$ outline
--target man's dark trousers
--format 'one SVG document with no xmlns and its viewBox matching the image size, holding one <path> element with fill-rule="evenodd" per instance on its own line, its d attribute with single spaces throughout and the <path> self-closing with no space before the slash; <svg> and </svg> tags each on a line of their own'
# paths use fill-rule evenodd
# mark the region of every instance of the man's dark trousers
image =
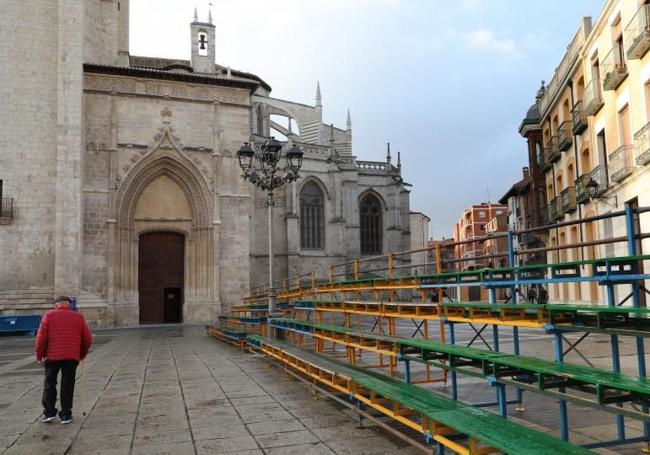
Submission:
<svg viewBox="0 0 650 455">
<path fill-rule="evenodd" d="M 77 360 L 63 360 L 59 361 L 45 361 L 45 378 L 42 402 L 44 409 L 44 414 L 47 418 L 55 416 L 57 412 L 56 406 L 57 388 L 56 390 L 58 372 L 61 371 L 61 383 L 60 392 L 61 410 L 58 415 L 63 419 L 72 417 L 73 396 L 74 392 L 76 370 L 78 365 Z"/>
</svg>

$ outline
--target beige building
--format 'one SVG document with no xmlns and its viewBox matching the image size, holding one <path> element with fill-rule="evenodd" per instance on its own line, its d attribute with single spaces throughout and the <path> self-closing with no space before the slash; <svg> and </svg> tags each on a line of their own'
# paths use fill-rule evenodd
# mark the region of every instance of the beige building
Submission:
<svg viewBox="0 0 650 455">
<path fill-rule="evenodd" d="M 235 153 L 245 141 L 259 145 L 271 135 L 299 145 L 305 152 L 302 177 L 276 194 L 274 224 L 277 279 L 315 269 L 325 274 L 326 264 L 365 254 L 370 255 L 409 249 L 409 191 L 402 181 L 399 157 L 394 165 L 390 151 L 382 162 L 356 160 L 352 148 L 352 123 L 349 115 L 345 129 L 323 123 L 320 87 L 313 105 L 271 98 L 271 88 L 262 78 L 215 63 L 215 28 L 211 16 L 188 18 L 188 60 L 134 56 L 129 53 L 129 0 L 3 0 L 0 23 L 0 197 L 0 314 L 42 313 L 56 293 L 78 296 L 80 308 L 94 325 L 107 326 L 168 322 L 207 322 L 239 301 L 252 285 L 265 283 L 268 263 L 265 196 L 243 181 Z"/>
<path fill-rule="evenodd" d="M 538 97 L 539 123 L 543 140 L 537 158 L 544 170 L 546 179 L 547 223 L 575 220 L 624 208 L 625 204 L 650 206 L 650 53 L 650 6 L 637 0 L 609 0 L 599 18 L 593 23 L 590 17 L 582 19 L 578 30 L 548 85 L 542 89 Z M 606 220 L 550 230 L 549 241 L 550 246 L 573 245 L 598 239 L 622 236 L 625 231 L 624 221 L 620 218 L 616 221 Z M 595 283 L 573 283 L 550 287 L 551 300 L 596 302 L 602 299 L 602 292 Z M 627 254 L 627 246 L 620 243 L 604 247 L 568 248 L 549 254 L 549 261 L 566 261 Z M 589 198 L 587 183 L 593 180 L 598 185 L 596 198 Z M 650 219 L 641 215 L 641 229 L 647 232 L 650 227 Z M 644 244 L 647 252 L 650 245 Z"/>
<path fill-rule="evenodd" d="M 420 212 L 410 212 L 409 216 L 410 228 L 410 237 L 411 241 L 409 250 L 417 252 L 410 254 L 411 267 L 408 271 L 408 274 L 423 274 L 432 273 L 432 268 L 429 259 L 429 223 L 431 220 L 428 216 Z M 422 251 L 416 251 L 417 250 L 424 250 Z"/>
</svg>

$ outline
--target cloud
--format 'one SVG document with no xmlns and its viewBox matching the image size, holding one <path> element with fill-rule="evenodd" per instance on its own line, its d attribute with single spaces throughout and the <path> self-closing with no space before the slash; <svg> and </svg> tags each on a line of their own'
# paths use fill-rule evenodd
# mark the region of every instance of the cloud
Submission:
<svg viewBox="0 0 650 455">
<path fill-rule="evenodd" d="M 498 39 L 490 29 L 478 29 L 462 35 L 465 42 L 469 47 L 480 50 L 484 50 L 512 57 L 518 57 L 522 55 L 521 50 L 515 41 L 511 39 Z"/>
</svg>

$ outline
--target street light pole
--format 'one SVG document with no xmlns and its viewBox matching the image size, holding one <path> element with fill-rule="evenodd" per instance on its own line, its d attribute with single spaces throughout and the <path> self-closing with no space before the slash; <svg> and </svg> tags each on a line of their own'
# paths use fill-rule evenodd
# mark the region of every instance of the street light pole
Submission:
<svg viewBox="0 0 650 455">
<path fill-rule="evenodd" d="M 267 199 L 268 213 L 268 227 L 269 271 L 268 303 L 268 310 L 269 318 L 275 311 L 275 291 L 273 277 L 273 262 L 274 258 L 273 253 L 273 220 L 272 216 L 274 203 L 273 192 L 269 191 Z"/>
<path fill-rule="evenodd" d="M 268 218 L 269 264 L 268 311 L 268 318 L 276 311 L 275 301 L 276 295 L 273 283 L 273 219 L 274 191 L 289 182 L 296 181 L 299 177 L 299 172 L 302 165 L 303 152 L 295 144 L 286 152 L 284 157 L 286 162 L 284 170 L 279 169 L 278 165 L 282 156 L 282 145 L 272 137 L 261 146 L 260 152 L 255 152 L 247 142 L 237 152 L 239 164 L 243 172 L 242 177 L 267 193 Z M 269 339 L 272 335 L 270 324 L 267 323 L 267 332 Z"/>
</svg>

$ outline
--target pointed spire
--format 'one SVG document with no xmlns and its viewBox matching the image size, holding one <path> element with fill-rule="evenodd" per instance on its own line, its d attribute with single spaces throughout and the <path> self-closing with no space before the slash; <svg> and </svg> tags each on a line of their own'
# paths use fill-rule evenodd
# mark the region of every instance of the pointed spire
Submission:
<svg viewBox="0 0 650 455">
<path fill-rule="evenodd" d="M 194 22 L 198 22 L 198 12 L 196 7 L 194 7 L 194 16 L 193 20 Z"/>
<path fill-rule="evenodd" d="M 334 128 L 333 124 L 330 124 L 330 143 L 334 144 L 333 143 L 335 142 L 334 133 Z"/>
<path fill-rule="evenodd" d="M 387 163 L 390 163 L 391 161 L 391 157 L 390 142 L 388 142 L 387 145 L 387 156 L 386 154 Z"/>
<path fill-rule="evenodd" d="M 398 173 L 402 174 L 401 173 L 401 166 L 402 168 L 401 159 L 401 153 L 402 152 L 398 151 L 398 155 L 397 162 Z"/>
<path fill-rule="evenodd" d="M 212 24 L 213 24 L 213 21 L 211 9 L 209 9 L 208 20 L 209 23 Z"/>
<path fill-rule="evenodd" d="M 322 101 L 320 85 L 319 81 L 317 81 L 316 95 L 315 98 L 315 106 L 320 107 L 322 107 Z"/>
<path fill-rule="evenodd" d="M 350 109 L 348 109 L 347 112 L 347 117 L 346 128 L 349 132 L 351 130 L 352 126 L 351 116 Z"/>
<path fill-rule="evenodd" d="M 229 65 L 227 68 L 227 72 L 226 74 L 227 78 L 231 78 L 232 76 L 231 69 Z"/>
</svg>

